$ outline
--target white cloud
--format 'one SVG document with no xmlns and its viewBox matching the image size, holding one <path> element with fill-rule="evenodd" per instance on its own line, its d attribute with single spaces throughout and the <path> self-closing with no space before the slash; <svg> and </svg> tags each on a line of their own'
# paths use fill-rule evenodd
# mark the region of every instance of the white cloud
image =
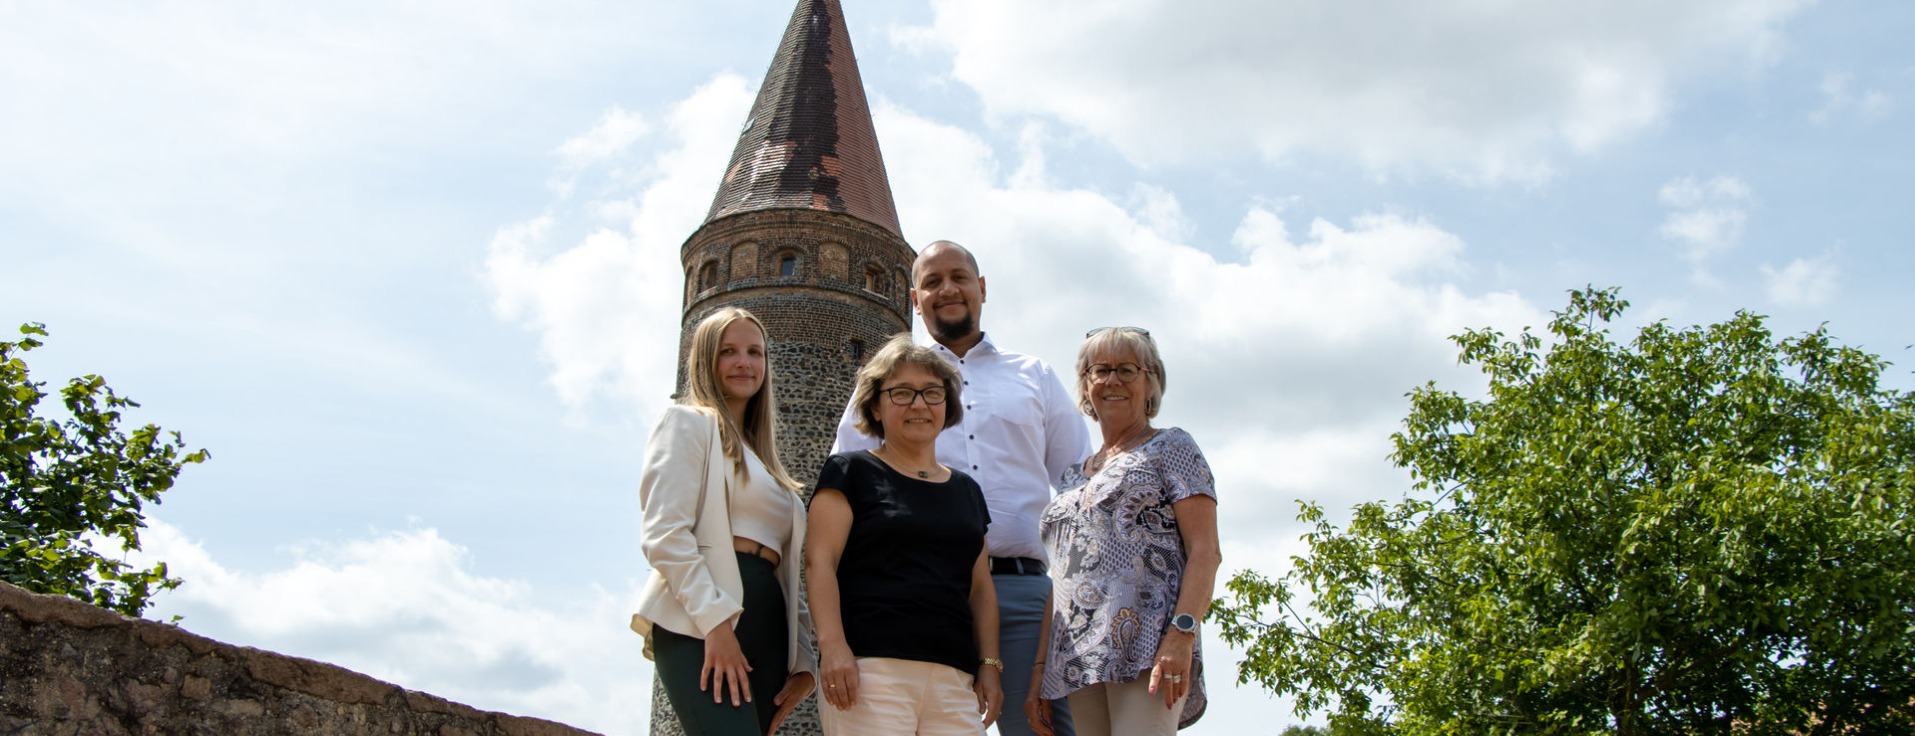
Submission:
<svg viewBox="0 0 1915 736">
<path fill-rule="evenodd" d="M 1794 306 L 1817 306 L 1826 302 L 1835 292 L 1840 272 L 1827 255 L 1813 259 L 1796 258 L 1787 265 L 1779 269 L 1764 263 L 1760 268 L 1766 280 L 1766 293 L 1771 301 L 1781 305 Z"/>
<path fill-rule="evenodd" d="M 699 225 L 736 138 L 733 132 L 750 107 L 751 94 L 742 78 L 726 74 L 703 86 L 667 113 L 663 132 L 669 147 L 644 153 L 638 161 L 622 155 L 637 138 L 631 113 L 609 111 L 594 130 L 563 146 L 564 164 L 583 176 L 602 170 L 609 177 L 603 188 L 607 196 L 501 228 L 492 241 L 483 278 L 495 296 L 495 312 L 538 332 L 542 356 L 554 366 L 551 382 L 565 403 L 579 409 L 600 393 L 627 402 L 618 413 L 636 404 L 647 417 L 672 393 L 684 279 L 678 258 L 679 245 Z M 623 176 L 628 169 L 637 171 L 635 184 Z"/>
<path fill-rule="evenodd" d="M 1666 182 L 1658 192 L 1659 202 L 1671 209 L 1658 229 L 1662 237 L 1679 243 L 1684 257 L 1692 263 L 1694 280 L 1706 284 L 1715 283 L 1705 267 L 1708 260 L 1734 249 L 1742 239 L 1753 198 L 1750 188 L 1734 177 L 1720 176 L 1706 181 L 1685 177 Z"/>
<path fill-rule="evenodd" d="M 988 287 L 984 322 L 1005 344 L 1068 366 L 1085 328 L 1108 324 L 1138 324 L 1151 328 L 1166 351 L 1171 383 L 1165 411 L 1200 417 L 1213 434 L 1275 425 L 1291 432 L 1318 422 L 1360 422 L 1401 411 L 1401 394 L 1425 380 L 1454 374 L 1454 353 L 1446 338 L 1467 326 L 1540 324 L 1540 314 L 1516 294 L 1472 294 L 1463 287 L 1470 275 L 1462 240 L 1422 217 L 1374 212 L 1341 224 L 1318 218 L 1293 235 L 1282 211 L 1266 205 L 1245 212 L 1228 246 L 1192 243 L 1174 194 L 1142 183 L 1120 201 L 1093 191 L 1059 187 L 1031 173 L 1026 161 L 1001 162 L 980 139 L 961 131 L 882 105 L 877 113 L 904 226 L 921 241 L 952 238 L 977 253 Z M 1237 253 L 1236 260 L 1222 260 L 1212 253 Z"/>
<path fill-rule="evenodd" d="M 1588 153 L 1661 122 L 1679 84 L 1727 65 L 1765 59 L 1776 29 L 1810 0 L 1709 0 L 1673 4 L 1646 0 L 1590 4 L 1352 3 L 1323 2 L 1245 3 L 1222 0 L 1136 0 L 1097 4 L 1000 0 L 936 0 L 930 24 L 893 32 L 906 47 L 950 52 L 953 77 L 976 90 L 991 114 L 1047 116 L 1092 132 L 1141 164 L 1214 159 L 1252 149 L 1273 160 L 1297 151 L 1347 156 L 1379 169 L 1430 168 L 1482 179 L 1542 178 L 1561 151 Z"/>
<path fill-rule="evenodd" d="M 166 560 L 171 574 L 188 582 L 156 598 L 149 617 L 180 616 L 185 629 L 225 642 L 328 662 L 392 683 L 484 709 L 545 718 L 610 733 L 640 733 L 650 693 L 650 666 L 640 657 L 640 640 L 623 626 L 636 597 L 636 584 L 617 595 L 601 590 L 581 591 L 570 601 L 535 595 L 530 583 L 474 575 L 467 550 L 429 529 L 374 533 L 358 538 L 304 543 L 289 550 L 290 565 L 258 572 L 240 572 L 214 559 L 204 546 L 164 522 L 155 522 L 143 535 L 143 560 Z"/>
<path fill-rule="evenodd" d="M 604 113 L 597 125 L 591 131 L 566 141 L 557 150 L 567 166 L 582 167 L 599 162 L 624 152 L 649 129 L 643 116 L 615 106 Z"/>
<path fill-rule="evenodd" d="M 650 126 L 643 116 L 615 106 L 605 112 L 592 130 L 568 140 L 559 146 L 556 152 L 562 163 L 561 170 L 552 183 L 553 190 L 562 200 L 570 197 L 576 184 L 576 177 L 580 171 L 596 165 L 613 163 L 615 158 L 627 152 L 633 144 L 650 131 Z"/>
<path fill-rule="evenodd" d="M 1855 90 L 1849 73 L 1832 72 L 1825 74 L 1819 86 L 1824 98 L 1824 105 L 1809 114 L 1809 119 L 1818 125 L 1827 124 L 1842 118 L 1852 118 L 1866 122 L 1872 122 L 1880 119 L 1887 113 L 1890 103 L 1890 98 L 1887 93 L 1875 89 Z"/>
</svg>

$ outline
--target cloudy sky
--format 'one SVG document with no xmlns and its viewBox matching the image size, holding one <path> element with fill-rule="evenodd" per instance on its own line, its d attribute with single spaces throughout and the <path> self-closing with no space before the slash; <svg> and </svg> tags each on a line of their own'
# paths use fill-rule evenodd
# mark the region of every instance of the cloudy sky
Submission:
<svg viewBox="0 0 1915 736">
<path fill-rule="evenodd" d="M 638 453 L 672 386 L 681 275 L 676 249 L 699 224 L 793 4 L 790 0 L 262 3 L 0 3 L 0 323 L 44 322 L 53 336 L 30 364 L 42 381 L 98 372 L 145 407 L 137 413 L 212 451 L 153 512 L 148 549 L 188 582 L 152 610 L 213 638 L 325 660 L 471 704 L 618 734 L 643 733 L 651 674 L 624 622 L 646 570 L 636 547 Z M 957 239 L 977 252 L 990 287 L 984 325 L 1002 344 L 1068 364 L 1086 327 L 1138 323 L 1160 338 L 1172 374 L 1163 422 L 1190 429 L 1218 467 L 1226 568 L 1280 573 L 1298 550 L 1297 498 L 1340 509 L 1407 488 L 1385 456 L 1409 389 L 1426 381 L 1472 390 L 1445 337 L 1468 327 L 1539 325 L 1573 287 L 1621 286 L 1633 320 L 1715 321 L 1749 308 L 1787 335 L 1826 323 L 1838 338 L 1894 360 L 1907 385 L 1915 140 L 1915 5 L 1885 0 L 1625 0 L 1597 3 L 931 0 L 847 3 L 846 10 L 907 240 Z M 1211 640 L 1213 708 L 1194 734 L 1273 733 L 1298 717 L 1256 689 L 1231 687 L 1233 655 Z"/>
</svg>

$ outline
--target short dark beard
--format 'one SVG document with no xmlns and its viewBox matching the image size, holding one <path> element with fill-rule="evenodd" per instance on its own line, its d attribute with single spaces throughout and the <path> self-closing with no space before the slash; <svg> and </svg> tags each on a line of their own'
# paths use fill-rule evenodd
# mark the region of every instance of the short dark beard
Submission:
<svg viewBox="0 0 1915 736">
<path fill-rule="evenodd" d="M 945 321 L 938 318 L 933 314 L 927 326 L 935 339 L 941 342 L 957 341 L 975 334 L 976 330 L 976 321 L 974 315 L 968 312 L 965 316 L 955 321 Z"/>
</svg>

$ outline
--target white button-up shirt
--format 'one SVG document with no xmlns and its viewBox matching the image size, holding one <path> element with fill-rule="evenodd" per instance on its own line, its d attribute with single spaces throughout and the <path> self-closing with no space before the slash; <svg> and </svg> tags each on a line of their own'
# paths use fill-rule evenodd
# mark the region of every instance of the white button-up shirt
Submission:
<svg viewBox="0 0 1915 736">
<path fill-rule="evenodd" d="M 1067 468 L 1086 459 L 1090 451 L 1090 434 L 1084 417 L 1056 372 L 1047 363 L 1035 357 L 999 350 L 987 335 L 962 358 L 936 342 L 928 346 L 956 367 L 964 382 L 959 395 L 964 407 L 963 421 L 944 430 L 937 441 L 937 461 L 972 476 L 982 488 L 992 518 L 985 538 L 991 557 L 1020 557 L 1047 560 L 1038 529 L 1041 516 Z M 856 404 L 847 407 L 840 424 L 832 453 L 875 449 L 880 441 L 855 429 Z"/>
</svg>

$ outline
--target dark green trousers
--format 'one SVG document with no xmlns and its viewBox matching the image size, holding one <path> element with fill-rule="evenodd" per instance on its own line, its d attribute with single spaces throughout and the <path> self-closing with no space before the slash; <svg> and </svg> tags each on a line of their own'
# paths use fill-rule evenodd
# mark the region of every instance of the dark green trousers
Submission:
<svg viewBox="0 0 1915 736">
<path fill-rule="evenodd" d="M 764 736 L 777 709 L 773 700 L 787 680 L 787 651 L 789 639 L 785 599 L 773 564 L 755 555 L 736 553 L 744 591 L 743 611 L 734 631 L 751 669 L 748 679 L 752 701 L 733 707 L 727 686 L 721 703 L 714 703 L 712 693 L 698 686 L 704 662 L 704 640 L 655 627 L 653 637 L 656 673 L 687 736 Z"/>
</svg>

